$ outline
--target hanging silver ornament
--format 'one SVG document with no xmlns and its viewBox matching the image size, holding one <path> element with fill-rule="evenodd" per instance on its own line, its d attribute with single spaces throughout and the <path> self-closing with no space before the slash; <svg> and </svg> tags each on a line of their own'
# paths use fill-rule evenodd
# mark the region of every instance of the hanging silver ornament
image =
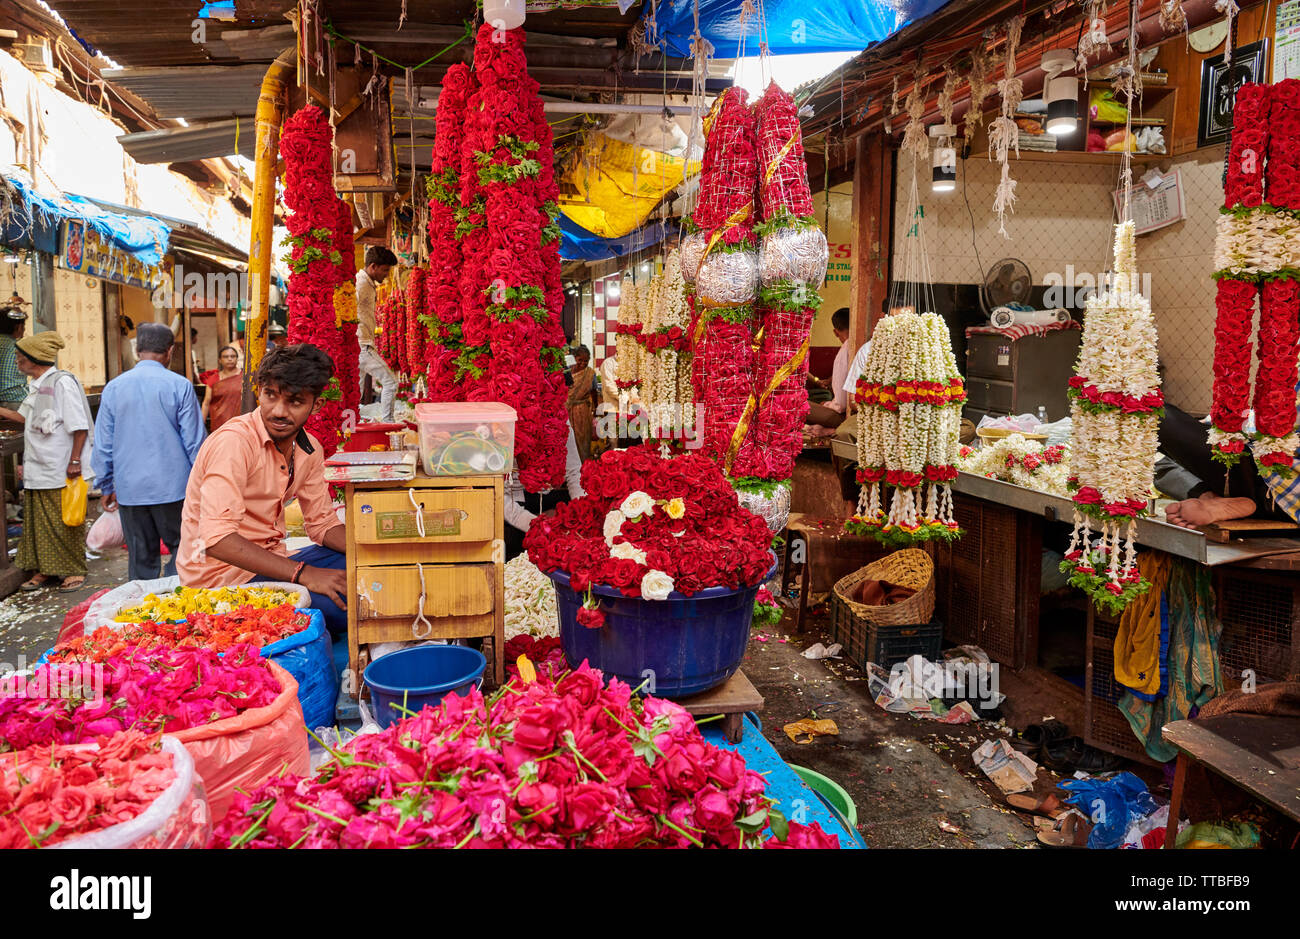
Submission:
<svg viewBox="0 0 1300 939">
<path fill-rule="evenodd" d="M 737 492 L 739 502 L 741 506 L 764 520 L 774 535 L 779 533 L 787 526 L 791 503 L 791 488 L 789 480 L 776 486 L 771 495 L 744 491 Z"/>
<path fill-rule="evenodd" d="M 709 254 L 700 268 L 696 288 L 697 303 L 712 307 L 733 307 L 751 303 L 755 299 L 759 283 L 757 251 L 722 251 L 716 250 Z"/>
<path fill-rule="evenodd" d="M 819 289 L 824 282 L 829 256 L 827 239 L 821 229 L 815 228 L 783 228 L 768 233 L 761 241 L 759 258 L 761 281 L 764 286 L 769 286 L 782 282 L 795 282 L 809 285 L 813 289 Z"/>
<path fill-rule="evenodd" d="M 689 286 L 696 283 L 696 277 L 708 243 L 708 236 L 702 232 L 695 232 L 687 235 L 683 238 L 680 247 L 680 267 L 683 279 Z"/>
</svg>

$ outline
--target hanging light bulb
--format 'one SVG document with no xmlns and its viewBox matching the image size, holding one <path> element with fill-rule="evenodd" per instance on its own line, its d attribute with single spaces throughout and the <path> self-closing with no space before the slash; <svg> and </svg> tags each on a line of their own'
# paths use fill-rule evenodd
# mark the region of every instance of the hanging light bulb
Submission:
<svg viewBox="0 0 1300 939">
<path fill-rule="evenodd" d="M 951 124 L 940 124 L 929 127 L 929 135 L 937 140 L 931 149 L 932 157 L 932 191 L 938 193 L 955 191 L 956 187 L 956 150 L 951 141 L 956 133 L 956 127 Z"/>
<path fill-rule="evenodd" d="M 1069 136 L 1077 130 L 1079 117 L 1078 76 L 1061 74 L 1075 68 L 1075 57 L 1067 50 L 1051 50 L 1043 54 L 1041 65 L 1046 74 L 1043 92 L 1047 107 L 1046 133 L 1055 136 Z"/>
<path fill-rule="evenodd" d="M 484 22 L 494 28 L 508 30 L 517 28 L 523 25 L 525 18 L 525 0 L 485 0 L 483 6 Z"/>
</svg>

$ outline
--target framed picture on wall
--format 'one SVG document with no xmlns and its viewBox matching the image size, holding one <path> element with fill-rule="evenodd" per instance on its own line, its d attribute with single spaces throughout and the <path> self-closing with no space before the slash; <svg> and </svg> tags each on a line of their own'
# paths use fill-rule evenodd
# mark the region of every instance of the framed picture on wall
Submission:
<svg viewBox="0 0 1300 939">
<path fill-rule="evenodd" d="M 1266 82 L 1267 54 L 1267 39 L 1237 48 L 1233 53 L 1231 67 L 1223 54 L 1203 60 L 1202 66 L 1198 128 L 1198 147 L 1204 147 L 1225 141 L 1230 133 L 1236 92 L 1246 82 Z"/>
</svg>

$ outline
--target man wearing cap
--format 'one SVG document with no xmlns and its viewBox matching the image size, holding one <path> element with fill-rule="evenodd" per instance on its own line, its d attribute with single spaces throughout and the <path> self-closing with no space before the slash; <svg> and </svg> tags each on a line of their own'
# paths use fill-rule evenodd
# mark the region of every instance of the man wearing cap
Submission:
<svg viewBox="0 0 1300 939">
<path fill-rule="evenodd" d="M 193 384 L 170 369 L 175 340 L 171 329 L 160 323 L 143 323 L 138 327 L 136 349 L 139 361 L 135 367 L 110 381 L 104 388 L 96 421 L 92 466 L 106 510 L 118 509 L 127 545 L 130 580 L 148 580 L 160 577 L 160 542 L 166 545 L 171 557 L 162 576 L 175 574 L 184 499 L 190 472 L 206 434 Z"/>
<path fill-rule="evenodd" d="M 16 361 L 16 342 L 24 336 L 26 315 L 18 306 L 0 308 L 0 417 L 10 420 L 19 420 L 18 409 L 27 394 L 27 378 L 18 368 Z"/>
<path fill-rule="evenodd" d="M 384 282 L 397 262 L 396 256 L 385 247 L 373 245 L 366 250 L 365 265 L 356 273 L 356 284 L 358 338 L 360 347 L 359 360 L 359 376 L 362 384 L 368 374 L 379 389 L 381 408 L 381 422 L 392 422 L 394 418 L 394 405 L 397 386 L 397 379 L 375 349 L 377 287 Z"/>
<path fill-rule="evenodd" d="M 288 345 L 287 332 L 284 326 L 277 323 L 271 323 L 268 328 L 268 351 L 273 348 L 284 348 Z"/>
<path fill-rule="evenodd" d="M 58 353 L 66 344 L 58 332 L 46 331 L 17 340 L 16 359 L 19 370 L 30 379 L 30 389 L 18 412 L 24 424 L 23 499 L 23 528 L 15 560 L 16 567 L 36 573 L 19 588 L 31 592 L 61 578 L 61 592 L 73 592 L 84 585 L 86 570 L 84 525 L 70 526 L 63 524 L 62 492 L 68 480 L 82 475 L 82 458 L 93 438 L 89 404 L 80 382 L 70 373 L 53 367 Z"/>
</svg>

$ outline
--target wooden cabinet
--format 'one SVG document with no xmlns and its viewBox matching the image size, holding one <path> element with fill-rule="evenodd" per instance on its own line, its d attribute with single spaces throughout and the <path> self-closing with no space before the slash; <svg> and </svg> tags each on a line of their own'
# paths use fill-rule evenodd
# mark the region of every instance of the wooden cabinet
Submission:
<svg viewBox="0 0 1300 939">
<path fill-rule="evenodd" d="M 1049 421 L 1059 420 L 1069 415 L 1068 382 L 1073 373 L 1081 339 L 1080 330 L 1060 330 L 1041 336 L 1029 336 L 1015 341 L 998 334 L 976 334 L 968 336 L 966 378 L 968 399 L 963 414 L 977 423 L 985 415 L 999 416 L 1028 413 L 1036 414 L 1039 406 L 1045 407 Z"/>
<path fill-rule="evenodd" d="M 408 482 L 357 483 L 346 486 L 349 663 L 354 698 L 360 688 L 360 647 L 369 643 L 431 638 L 492 638 L 491 678 L 498 684 L 504 682 L 504 603 L 503 478 L 499 476 L 457 477 L 420 477 Z"/>
</svg>

